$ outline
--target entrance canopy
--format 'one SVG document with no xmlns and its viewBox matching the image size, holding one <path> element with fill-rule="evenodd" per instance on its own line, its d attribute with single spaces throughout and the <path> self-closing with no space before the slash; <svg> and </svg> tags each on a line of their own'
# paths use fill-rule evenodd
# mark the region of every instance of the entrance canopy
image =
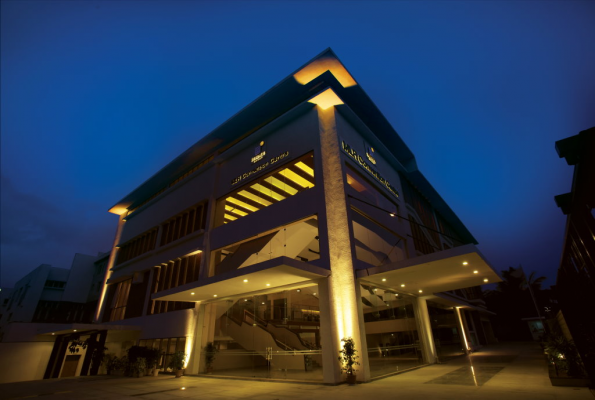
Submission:
<svg viewBox="0 0 595 400">
<path fill-rule="evenodd" d="M 330 276 L 330 271 L 313 265 L 286 257 L 279 257 L 246 267 L 226 272 L 215 276 L 156 293 L 152 296 L 153 300 L 194 302 L 220 299 L 225 297 L 243 295 L 253 293 L 262 293 L 275 288 L 291 286 Z"/>
<path fill-rule="evenodd" d="M 472 243 L 459 247 L 383 265 L 378 267 L 373 267 L 357 271 L 357 277 L 381 287 L 415 295 L 426 295 L 498 282 L 502 280 Z"/>
</svg>

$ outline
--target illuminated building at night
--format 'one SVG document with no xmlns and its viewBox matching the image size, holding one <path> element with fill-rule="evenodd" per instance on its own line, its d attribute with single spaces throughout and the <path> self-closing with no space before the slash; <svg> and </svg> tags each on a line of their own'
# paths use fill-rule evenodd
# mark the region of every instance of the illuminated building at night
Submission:
<svg viewBox="0 0 595 400">
<path fill-rule="evenodd" d="M 337 359 L 343 337 L 352 337 L 359 353 L 358 380 L 364 381 L 460 354 L 493 340 L 478 286 L 500 279 L 476 248 L 473 236 L 420 172 L 411 151 L 331 50 L 327 50 L 226 121 L 113 206 L 111 212 L 121 215 L 96 323 L 108 336 L 103 338 L 110 352 L 134 344 L 161 349 L 163 368 L 174 351 L 181 350 L 188 354 L 186 374 L 205 373 L 204 348 L 211 341 L 219 349 L 213 365 L 213 375 L 308 380 L 335 384 L 344 380 Z"/>
</svg>

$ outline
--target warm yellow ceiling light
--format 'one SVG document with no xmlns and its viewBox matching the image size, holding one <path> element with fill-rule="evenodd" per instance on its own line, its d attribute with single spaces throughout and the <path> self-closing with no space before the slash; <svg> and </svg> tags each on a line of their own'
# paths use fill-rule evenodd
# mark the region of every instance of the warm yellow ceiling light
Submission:
<svg viewBox="0 0 595 400">
<path fill-rule="evenodd" d="M 258 211 L 259 209 L 250 205 L 235 198 L 230 196 L 231 197 L 226 198 L 226 201 L 235 204 L 251 211 Z"/>
<path fill-rule="evenodd" d="M 349 87 L 357 85 L 356 81 L 353 78 L 347 71 L 343 65 L 335 57 L 325 57 L 316 60 L 306 66 L 295 74 L 294 75 L 294 79 L 300 84 L 305 85 L 327 71 L 330 71 L 343 87 Z"/>
<path fill-rule="evenodd" d="M 337 105 L 344 104 L 342 100 L 337 96 L 333 90 L 329 88 L 328 89 L 309 100 L 309 102 L 318 105 L 323 109 L 327 109 L 333 106 Z"/>
<path fill-rule="evenodd" d="M 265 178 L 265 182 L 266 182 L 286 192 L 291 195 L 295 195 L 298 191 L 296 189 L 287 185 L 283 182 L 280 180 L 272 176 L 270 177 Z"/>
<path fill-rule="evenodd" d="M 225 218 L 231 220 L 229 221 L 233 221 L 237 219 L 237 217 L 232 216 L 228 214 L 225 214 Z"/>
<path fill-rule="evenodd" d="M 295 165 L 302 170 L 308 174 L 313 177 L 314 175 L 314 170 L 310 167 L 301 161 L 295 164 Z"/>
<path fill-rule="evenodd" d="M 260 197 L 248 192 L 244 190 L 241 191 L 237 193 L 237 194 L 254 201 L 265 206 L 268 206 L 272 204 L 272 203 Z"/>
<path fill-rule="evenodd" d="M 285 199 L 286 197 L 272 190 L 265 187 L 258 183 L 255 184 L 251 186 L 251 188 L 257 191 L 275 199 L 276 200 L 280 201 Z"/>
<path fill-rule="evenodd" d="M 298 175 L 294 172 L 288 169 L 283 170 L 278 173 L 287 178 L 301 186 L 305 188 L 310 188 L 314 186 L 311 182 L 305 179 Z"/>
<path fill-rule="evenodd" d="M 225 205 L 225 208 L 226 210 L 231 212 L 240 216 L 244 216 L 248 214 L 247 213 L 240 210 L 236 208 L 232 207 L 228 205 Z"/>
</svg>

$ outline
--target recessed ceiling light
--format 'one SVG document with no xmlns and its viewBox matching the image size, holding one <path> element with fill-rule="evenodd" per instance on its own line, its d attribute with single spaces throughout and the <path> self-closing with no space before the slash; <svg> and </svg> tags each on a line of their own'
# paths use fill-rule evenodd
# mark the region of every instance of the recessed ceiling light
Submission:
<svg viewBox="0 0 595 400">
<path fill-rule="evenodd" d="M 484 280 L 484 282 L 488 282 L 488 278 L 484 278 L 483 282 Z"/>
<path fill-rule="evenodd" d="M 301 293 L 301 289 L 297 289 L 298 294 L 300 291 Z"/>
<path fill-rule="evenodd" d="M 405 287 L 405 284 L 401 284 L 401 287 Z"/>
<path fill-rule="evenodd" d="M 265 302 L 262 302 L 262 305 L 265 305 Z"/>
<path fill-rule="evenodd" d="M 195 295 L 195 292 L 191 292 L 191 295 Z"/>
<path fill-rule="evenodd" d="M 382 278 L 382 281 L 385 282 L 386 280 L 386 278 Z"/>
<path fill-rule="evenodd" d="M 473 272 L 474 274 L 478 274 L 478 270 L 474 270 Z"/>
<path fill-rule="evenodd" d="M 270 285 L 270 283 L 267 283 L 266 286 L 269 287 Z"/>
<path fill-rule="evenodd" d="M 419 292 L 420 293 L 422 293 L 424 291 L 420 289 Z"/>
<path fill-rule="evenodd" d="M 217 297 L 217 294 L 214 294 L 213 297 Z"/>
<path fill-rule="evenodd" d="M 75 329 L 72 331 L 77 332 L 77 330 Z"/>
<path fill-rule="evenodd" d="M 313 295 L 316 295 L 318 293 L 314 292 Z"/>
<path fill-rule="evenodd" d="M 469 262 L 465 261 L 461 264 L 464 265 L 468 265 L 468 263 Z"/>
<path fill-rule="evenodd" d="M 55 335 L 55 333 L 52 333 L 52 335 Z"/>
<path fill-rule="evenodd" d="M 244 279 L 243 282 L 246 283 L 248 282 L 248 279 Z"/>
<path fill-rule="evenodd" d="M 244 302 L 247 302 L 248 300 L 249 299 L 244 299 Z"/>
<path fill-rule="evenodd" d="M 395 297 L 398 297 L 398 294 L 395 294 Z"/>
</svg>

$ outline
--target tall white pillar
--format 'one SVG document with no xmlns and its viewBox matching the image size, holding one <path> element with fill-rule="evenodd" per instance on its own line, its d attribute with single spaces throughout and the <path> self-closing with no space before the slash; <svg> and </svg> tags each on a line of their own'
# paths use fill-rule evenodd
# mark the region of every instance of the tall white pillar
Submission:
<svg viewBox="0 0 595 400">
<path fill-rule="evenodd" d="M 360 336 L 360 325 L 358 319 L 358 299 L 355 292 L 356 286 L 351 246 L 348 212 L 343 171 L 343 164 L 336 124 L 336 111 L 334 106 L 323 107 L 318 104 L 319 127 L 321 147 L 323 180 L 329 251 L 329 259 L 331 275 L 328 279 L 328 308 L 330 320 L 330 336 L 328 342 L 335 355 L 334 365 L 338 364 L 338 352 L 342 346 L 341 339 L 349 337 L 353 338 L 356 349 L 361 358 L 364 350 Z M 325 374 L 325 383 L 338 383 L 336 372 Z M 357 379 L 361 381 L 364 375 L 359 367 Z M 325 370 L 331 366 L 324 364 Z M 326 379 L 334 379 L 327 382 Z"/>
<path fill-rule="evenodd" d="M 465 325 L 462 318 L 460 308 L 458 307 L 453 307 L 455 316 L 457 323 L 457 329 L 459 333 L 461 342 L 462 344 L 463 350 L 465 354 L 469 354 L 470 348 L 468 340 L 468 333 L 465 328 Z"/>
<path fill-rule="evenodd" d="M 433 364 L 437 362 L 437 354 L 432 332 L 426 297 L 418 297 L 414 299 L 414 312 L 418 329 L 418 333 L 423 356 L 424 362 L 429 364 Z"/>
<path fill-rule="evenodd" d="M 187 370 L 189 374 L 198 374 L 203 364 L 203 360 L 201 356 L 202 348 L 204 347 L 203 342 L 203 336 L 205 329 L 205 315 L 206 305 L 201 303 L 195 309 L 196 314 L 195 320 L 194 335 L 192 339 L 193 343 L 191 352 L 188 356 L 189 358 L 187 366 Z"/>
</svg>

